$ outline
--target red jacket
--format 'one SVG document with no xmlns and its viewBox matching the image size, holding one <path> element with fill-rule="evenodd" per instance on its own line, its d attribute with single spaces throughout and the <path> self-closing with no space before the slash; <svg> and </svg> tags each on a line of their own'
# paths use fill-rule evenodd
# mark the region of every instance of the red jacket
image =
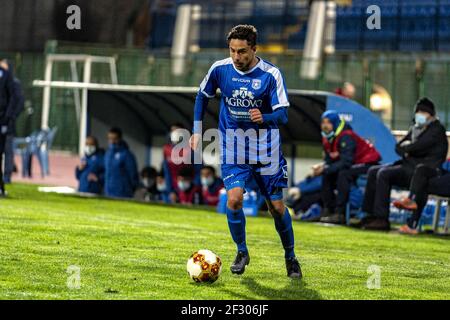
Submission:
<svg viewBox="0 0 450 320">
<path fill-rule="evenodd" d="M 183 163 L 179 164 L 175 164 L 172 159 L 172 151 L 174 146 L 171 144 L 167 144 L 163 146 L 163 154 L 164 160 L 167 164 L 168 172 L 170 176 L 171 177 L 165 177 L 170 179 L 170 183 L 172 187 L 176 191 L 178 191 L 177 183 L 177 179 L 178 171 L 182 168 L 191 165 Z M 183 149 L 179 152 L 178 156 L 186 159 L 189 154 L 189 150 L 187 149 Z"/>
<path fill-rule="evenodd" d="M 184 204 L 200 204 L 202 200 L 201 199 L 202 191 L 200 187 L 196 186 L 192 186 L 189 190 L 185 191 L 186 192 L 180 191 L 178 193 L 179 203 Z"/>
<path fill-rule="evenodd" d="M 224 187 L 222 181 L 219 179 L 217 179 L 214 184 L 210 187 L 202 187 L 202 196 L 203 204 L 211 206 L 216 206 L 218 203 L 221 189 Z"/>
<path fill-rule="evenodd" d="M 328 153 L 333 160 L 338 160 L 339 156 L 338 149 L 340 139 L 344 136 L 347 135 L 351 136 L 356 142 L 356 148 L 353 161 L 354 164 L 359 164 L 374 163 L 380 161 L 381 157 L 379 153 L 371 143 L 364 139 L 359 136 L 352 130 L 347 129 L 343 131 L 333 140 L 331 145 L 327 138 L 323 138 L 322 141 L 325 152 Z"/>
</svg>

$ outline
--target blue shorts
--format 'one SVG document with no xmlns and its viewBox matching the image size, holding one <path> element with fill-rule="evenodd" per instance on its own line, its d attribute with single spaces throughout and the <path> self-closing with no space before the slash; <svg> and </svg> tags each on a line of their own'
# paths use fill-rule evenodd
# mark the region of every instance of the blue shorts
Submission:
<svg viewBox="0 0 450 320">
<path fill-rule="evenodd" d="M 280 200 L 283 198 L 283 188 L 288 188 L 288 177 L 287 164 L 285 159 L 281 157 L 280 163 L 275 173 L 271 175 L 261 174 L 261 170 L 266 166 L 261 166 L 250 164 L 221 164 L 222 177 L 226 191 L 236 188 L 240 188 L 250 190 L 255 190 L 255 187 L 259 188 L 263 196 L 268 197 L 273 201 Z"/>
</svg>

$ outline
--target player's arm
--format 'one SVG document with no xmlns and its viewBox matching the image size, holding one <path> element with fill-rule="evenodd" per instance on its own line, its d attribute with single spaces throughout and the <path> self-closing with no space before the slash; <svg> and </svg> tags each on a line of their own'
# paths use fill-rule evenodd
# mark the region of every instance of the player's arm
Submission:
<svg viewBox="0 0 450 320">
<path fill-rule="evenodd" d="M 190 140 L 190 147 L 194 150 L 196 150 L 202 134 L 201 126 L 204 116 L 207 107 L 210 99 L 215 97 L 216 92 L 218 88 L 217 74 L 217 70 L 214 64 L 210 69 L 208 73 L 205 77 L 200 86 L 200 88 L 197 94 L 194 109 L 194 115 L 193 134 Z"/>
<path fill-rule="evenodd" d="M 281 73 L 278 69 L 274 69 L 270 86 L 270 93 L 269 91 L 271 105 L 272 109 L 272 113 L 264 114 L 263 115 L 259 109 L 250 109 L 250 117 L 252 121 L 259 124 L 273 122 L 278 125 L 285 125 L 288 121 L 288 116 L 287 109 L 289 106 L 288 96 L 287 91 L 284 80 Z"/>
<path fill-rule="evenodd" d="M 283 125 L 287 123 L 288 122 L 288 118 L 287 107 L 283 107 L 277 109 L 271 113 L 269 114 L 262 114 L 259 109 L 252 109 L 248 112 L 250 112 L 250 117 L 253 122 L 260 124 L 264 123 L 273 122 L 278 125 Z"/>
</svg>

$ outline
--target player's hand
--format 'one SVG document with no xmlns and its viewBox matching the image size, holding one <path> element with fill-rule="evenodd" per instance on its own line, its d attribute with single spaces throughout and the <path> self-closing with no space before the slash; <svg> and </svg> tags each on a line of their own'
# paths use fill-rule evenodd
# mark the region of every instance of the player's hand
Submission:
<svg viewBox="0 0 450 320">
<path fill-rule="evenodd" d="M 331 158 L 331 159 L 335 159 L 339 158 L 339 153 L 337 150 L 336 152 L 332 152 L 329 154 Z"/>
<path fill-rule="evenodd" d="M 171 192 L 169 195 L 170 202 L 173 203 L 171 204 L 177 203 L 177 194 L 175 192 Z"/>
<path fill-rule="evenodd" d="M 264 122 L 262 114 L 260 110 L 255 108 L 256 109 L 250 109 L 249 112 L 251 121 L 258 124 L 262 124 Z"/>
<path fill-rule="evenodd" d="M 91 173 L 88 175 L 88 181 L 98 182 L 98 178 L 95 174 Z"/>
<path fill-rule="evenodd" d="M 78 165 L 78 169 L 81 171 L 83 171 L 86 167 L 87 165 L 85 161 L 83 161 Z"/>
<path fill-rule="evenodd" d="M 201 135 L 199 134 L 193 134 L 190 139 L 189 142 L 189 144 L 192 150 L 195 151 L 197 150 L 201 137 Z"/>
<path fill-rule="evenodd" d="M 324 169 L 324 165 L 322 164 L 317 164 L 319 165 L 314 165 L 313 168 L 312 166 L 313 176 L 319 176 L 323 173 Z"/>
</svg>

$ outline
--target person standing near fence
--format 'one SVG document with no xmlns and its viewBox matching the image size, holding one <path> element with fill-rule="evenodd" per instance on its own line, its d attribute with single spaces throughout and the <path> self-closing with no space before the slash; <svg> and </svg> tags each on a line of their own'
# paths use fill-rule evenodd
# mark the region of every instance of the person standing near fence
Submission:
<svg viewBox="0 0 450 320">
<path fill-rule="evenodd" d="M 5 191 L 3 179 L 3 156 L 5 149 L 5 145 L 9 126 L 10 122 L 13 117 L 15 103 L 14 84 L 14 79 L 12 75 L 9 71 L 4 68 L 0 66 L 0 196 L 5 196 L 6 192 Z"/>
<path fill-rule="evenodd" d="M 16 134 L 16 121 L 17 119 L 24 109 L 24 97 L 22 87 L 20 80 L 13 76 L 13 69 L 11 64 L 7 59 L 2 59 L 0 62 L 0 67 L 10 72 L 13 78 L 14 86 L 14 91 L 15 101 L 11 117 L 8 124 L 8 131 L 6 137 L 5 146 L 4 175 L 3 179 L 4 183 L 11 183 L 11 177 L 14 170 L 14 148 L 13 144 L 14 138 Z"/>
</svg>

